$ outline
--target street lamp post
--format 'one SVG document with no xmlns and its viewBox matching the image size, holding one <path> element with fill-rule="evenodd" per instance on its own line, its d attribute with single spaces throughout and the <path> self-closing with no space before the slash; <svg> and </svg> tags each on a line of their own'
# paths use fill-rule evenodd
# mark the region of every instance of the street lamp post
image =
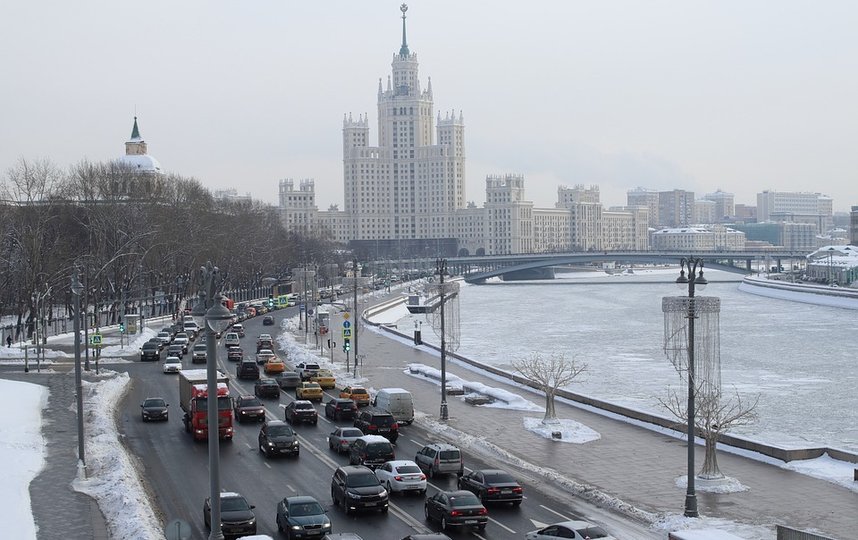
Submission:
<svg viewBox="0 0 858 540">
<path fill-rule="evenodd" d="M 687 359 L 688 383 L 687 426 L 688 452 L 687 450 L 688 476 L 684 516 L 689 517 L 698 517 L 697 501 L 695 489 L 695 469 L 694 465 L 695 457 L 695 322 L 697 315 L 695 309 L 695 286 L 699 286 L 701 290 L 709 283 L 703 275 L 703 259 L 690 257 L 681 259 L 680 265 L 681 270 L 676 282 L 679 286 L 687 285 L 689 302 L 687 315 L 688 321 Z"/>
<path fill-rule="evenodd" d="M 206 376 L 207 394 L 206 407 L 209 442 L 209 500 L 211 504 L 211 529 L 210 540 L 223 540 L 220 515 L 220 444 L 218 424 L 217 365 L 217 334 L 227 329 L 233 314 L 223 306 L 220 291 L 221 281 L 218 268 L 208 261 L 205 266 L 200 268 L 201 284 L 198 300 L 191 314 L 199 326 L 205 326 L 206 334 Z"/>
<path fill-rule="evenodd" d="M 446 363 L 445 316 L 445 298 L 444 279 L 447 269 L 447 259 L 439 258 L 436 262 L 439 275 L 440 285 L 439 289 L 440 295 L 440 308 L 441 312 L 440 321 L 440 336 L 441 344 L 440 348 L 441 356 L 441 393 L 440 416 L 440 420 L 448 420 L 447 388 L 446 387 Z"/>
<path fill-rule="evenodd" d="M 79 477 L 82 479 L 85 474 L 85 456 L 84 433 L 83 408 L 82 383 L 81 363 L 80 322 L 80 297 L 83 291 L 83 286 L 79 279 L 78 269 L 75 268 L 72 275 L 71 282 L 71 290 L 73 294 L 74 302 L 74 321 L 73 325 L 74 333 L 75 367 L 76 400 L 77 416 L 78 446 L 78 467 Z"/>
</svg>

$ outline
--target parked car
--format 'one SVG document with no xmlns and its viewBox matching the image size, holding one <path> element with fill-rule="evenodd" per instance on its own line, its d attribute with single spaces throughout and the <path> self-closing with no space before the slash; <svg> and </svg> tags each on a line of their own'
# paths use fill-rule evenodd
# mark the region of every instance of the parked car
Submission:
<svg viewBox="0 0 858 540">
<path fill-rule="evenodd" d="M 177 373 L 182 370 L 182 364 L 180 358 L 176 356 L 168 356 L 165 360 L 162 369 L 164 373 Z"/>
<path fill-rule="evenodd" d="M 256 359 L 256 363 L 260 365 L 264 365 L 270 360 L 276 358 L 275 353 L 270 349 L 263 349 L 257 351 Z"/>
<path fill-rule="evenodd" d="M 473 471 L 458 478 L 458 487 L 472 492 L 478 497 L 483 504 L 490 502 L 508 502 L 516 506 L 521 504 L 523 497 L 523 490 L 519 483 L 507 472 L 496 469 L 485 469 Z"/>
<path fill-rule="evenodd" d="M 431 443 L 423 447 L 417 454 L 414 460 L 421 469 L 431 478 L 437 474 L 454 473 L 459 476 L 463 476 L 464 468 L 463 459 L 461 451 L 456 447 L 452 445 L 444 443 Z"/>
<path fill-rule="evenodd" d="M 227 350 L 227 361 L 234 361 L 238 362 L 242 361 L 243 357 L 243 350 L 239 347 L 229 347 Z"/>
<path fill-rule="evenodd" d="M 240 346 L 240 338 L 237 332 L 232 331 L 225 334 L 223 340 L 224 346 L 227 347 Z"/>
<path fill-rule="evenodd" d="M 551 540 L 559 538 L 577 540 L 593 539 L 606 540 L 615 540 L 615 537 L 608 534 L 603 528 L 588 522 L 576 520 L 571 520 L 552 524 L 537 530 L 526 533 L 525 540 Z"/>
<path fill-rule="evenodd" d="M 232 331 L 237 333 L 241 338 L 245 337 L 245 330 L 242 323 L 234 323 L 232 327 Z"/>
<path fill-rule="evenodd" d="M 252 420 L 257 421 L 265 421 L 265 408 L 256 396 L 246 395 L 242 395 L 235 399 L 234 411 L 235 417 L 238 422 L 243 422 Z"/>
<path fill-rule="evenodd" d="M 140 350 L 140 361 L 160 361 L 160 346 L 158 342 L 151 342 L 151 341 L 143 344 Z"/>
<path fill-rule="evenodd" d="M 317 383 L 308 382 L 304 382 L 296 388 L 296 398 L 302 400 L 316 400 L 321 401 L 323 397 L 323 392 L 321 388 Z"/>
<path fill-rule="evenodd" d="M 387 491 L 380 483 L 371 469 L 360 465 L 354 466 L 349 465 L 337 468 L 332 477 L 331 486 L 331 496 L 335 506 L 342 505 L 344 510 L 347 515 L 354 511 L 365 509 L 376 509 L 386 513 L 389 507 L 389 499 Z"/>
<path fill-rule="evenodd" d="M 325 416 L 336 421 L 343 419 L 354 420 L 358 410 L 357 406 L 353 400 L 345 398 L 333 398 L 325 404 Z"/>
<path fill-rule="evenodd" d="M 395 460 L 395 451 L 392 444 L 384 437 L 377 435 L 365 435 L 356 439 L 349 447 L 349 463 L 355 465 L 364 465 L 373 469 L 388 461 Z"/>
<path fill-rule="evenodd" d="M 236 377 L 239 379 L 247 379 L 254 380 L 258 379 L 260 374 L 259 367 L 251 360 L 242 360 L 236 367 Z"/>
<path fill-rule="evenodd" d="M 270 315 L 266 315 L 263 319 L 262 325 L 266 326 L 271 325 L 274 325 L 274 317 Z"/>
<path fill-rule="evenodd" d="M 249 535 L 255 535 L 257 531 L 257 522 L 253 510 L 255 506 L 248 503 L 242 495 L 232 492 L 220 492 L 220 507 L 221 529 L 223 534 L 235 537 Z M 211 530 L 211 499 L 207 497 L 204 502 L 203 514 L 206 528 Z"/>
<path fill-rule="evenodd" d="M 264 371 L 266 375 L 278 373 L 285 371 L 286 367 L 284 362 L 278 358 L 274 357 L 269 359 L 264 365 Z"/>
<path fill-rule="evenodd" d="M 348 452 L 351 444 L 360 437 L 364 435 L 360 429 L 352 427 L 338 427 L 328 436 L 329 449 L 337 451 L 339 453 Z"/>
<path fill-rule="evenodd" d="M 322 506 L 315 498 L 308 496 L 293 496 L 285 498 L 278 503 L 277 508 L 276 521 L 279 531 L 285 534 L 287 539 L 291 540 L 295 539 L 318 538 L 331 530 L 331 522 Z"/>
<path fill-rule="evenodd" d="M 469 491 L 463 490 L 456 491 L 440 491 L 427 498 L 424 504 L 424 513 L 427 520 L 434 520 L 440 522 L 442 529 L 447 530 L 453 527 L 471 527 L 481 531 L 485 530 L 488 520 L 488 512 L 475 495 Z"/>
<path fill-rule="evenodd" d="M 323 389 L 331 389 L 335 388 L 336 380 L 333 374 L 330 370 L 325 369 L 321 369 L 316 372 L 316 374 L 310 377 L 310 381 L 318 383 Z"/>
<path fill-rule="evenodd" d="M 343 388 L 338 397 L 351 399 L 359 406 L 365 406 L 369 404 L 370 398 L 368 391 L 362 386 L 351 385 Z"/>
<path fill-rule="evenodd" d="M 291 426 L 279 420 L 266 421 L 262 426 L 258 438 L 258 446 L 260 451 L 267 457 L 288 454 L 294 457 L 298 457 L 300 452 L 300 445 L 297 436 Z"/>
<path fill-rule="evenodd" d="M 254 384 L 254 393 L 257 397 L 264 398 L 272 398 L 279 399 L 281 390 L 277 382 L 271 378 L 259 378 Z"/>
<path fill-rule="evenodd" d="M 143 422 L 154 420 L 168 421 L 168 411 L 169 405 L 164 398 L 156 397 L 151 397 L 145 399 L 141 404 L 141 418 Z"/>
<path fill-rule="evenodd" d="M 296 372 L 287 370 L 281 373 L 274 375 L 274 378 L 282 389 L 289 389 L 296 388 L 301 382 L 300 378 Z"/>
<path fill-rule="evenodd" d="M 298 399 L 289 403 L 284 410 L 285 419 L 288 423 L 293 424 L 296 422 L 310 423 L 316 425 L 318 421 L 318 415 L 316 409 L 310 401 Z"/>
<path fill-rule="evenodd" d="M 415 492 L 422 495 L 427 491 L 427 481 L 426 476 L 414 462 L 410 460 L 392 460 L 384 463 L 375 469 L 376 476 L 385 488 L 392 494 L 396 492 Z"/>
<path fill-rule="evenodd" d="M 393 416 L 388 412 L 373 408 L 361 410 L 354 421 L 353 425 L 368 435 L 379 435 L 388 439 L 391 443 L 395 443 L 399 436 L 398 429 L 398 425 Z"/>
</svg>

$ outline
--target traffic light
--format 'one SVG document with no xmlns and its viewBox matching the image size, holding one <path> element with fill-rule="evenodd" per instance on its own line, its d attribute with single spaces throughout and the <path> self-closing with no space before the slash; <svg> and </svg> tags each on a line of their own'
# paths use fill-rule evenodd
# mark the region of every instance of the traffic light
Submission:
<svg viewBox="0 0 858 540">
<path fill-rule="evenodd" d="M 350 339 L 346 338 L 345 338 L 343 342 L 343 351 L 346 352 L 350 351 L 351 347 L 350 343 Z"/>
<path fill-rule="evenodd" d="M 119 329 L 120 333 L 125 333 L 125 326 L 123 321 L 121 319 L 119 322 Z"/>
<path fill-rule="evenodd" d="M 273 294 L 269 294 L 268 303 L 268 307 L 271 308 L 274 306 L 274 301 Z"/>
</svg>

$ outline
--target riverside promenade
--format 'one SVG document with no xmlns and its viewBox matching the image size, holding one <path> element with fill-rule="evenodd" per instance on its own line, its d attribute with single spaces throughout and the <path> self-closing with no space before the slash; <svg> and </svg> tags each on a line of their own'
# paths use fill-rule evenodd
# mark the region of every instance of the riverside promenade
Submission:
<svg viewBox="0 0 858 540">
<path fill-rule="evenodd" d="M 687 473 L 687 447 L 684 440 L 609 417 L 563 401 L 556 402 L 558 417 L 577 421 L 599 433 L 602 438 L 583 444 L 562 443 L 544 438 L 524 429 L 523 417 L 541 417 L 540 413 L 468 405 L 458 396 L 449 396 L 449 426 L 468 435 L 482 438 L 523 461 L 555 471 L 571 481 L 572 491 L 598 505 L 623 507 L 626 514 L 658 519 L 663 514 L 682 515 L 686 488 L 677 486 L 676 480 Z M 719 462 L 722 472 L 747 487 L 746 491 L 722 494 L 697 491 L 699 514 L 745 524 L 769 526 L 775 539 L 774 526 L 781 525 L 813 532 L 840 540 L 858 540 L 858 493 L 829 482 L 791 471 L 753 459 L 719 450 Z M 365 356 L 359 375 L 367 378 L 370 388 L 401 387 L 410 389 L 414 395 L 416 409 L 427 414 L 427 420 L 438 422 L 440 391 L 436 383 L 406 374 L 408 364 L 419 363 L 441 369 L 438 352 L 424 345 L 419 346 L 366 324 L 359 337 L 360 353 Z M 506 383 L 455 360 L 447 360 L 447 371 L 464 379 L 507 390 L 538 405 L 543 404 L 541 394 Z M 702 463 L 704 451 L 698 444 L 696 455 L 697 470 Z M 335 317 L 331 327 L 338 328 L 342 321 Z"/>
</svg>

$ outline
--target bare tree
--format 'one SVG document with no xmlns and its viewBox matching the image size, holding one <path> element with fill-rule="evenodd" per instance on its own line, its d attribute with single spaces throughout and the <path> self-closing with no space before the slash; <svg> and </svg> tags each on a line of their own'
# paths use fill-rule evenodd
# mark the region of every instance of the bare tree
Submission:
<svg viewBox="0 0 858 540">
<path fill-rule="evenodd" d="M 757 421 L 758 416 L 756 410 L 759 399 L 759 393 L 754 397 L 752 402 L 743 399 L 737 390 L 733 397 L 725 399 L 720 390 L 704 391 L 702 385 L 697 385 L 701 387 L 696 391 L 695 410 L 695 427 L 705 441 L 705 454 L 703 466 L 698 476 L 705 479 L 713 479 L 724 478 L 724 474 L 720 471 L 717 460 L 717 444 L 722 434 L 732 428 L 749 425 Z M 683 423 L 688 423 L 686 395 L 680 395 L 673 389 L 669 389 L 667 399 L 660 399 L 661 404 Z"/>
<path fill-rule="evenodd" d="M 545 393 L 545 415 L 542 422 L 546 424 L 556 422 L 556 415 L 554 399 L 558 389 L 569 384 L 579 375 L 587 369 L 587 364 L 579 363 L 574 359 L 567 359 L 564 353 L 553 353 L 546 358 L 536 351 L 525 359 L 511 362 L 513 369 L 522 376 L 536 383 L 541 391 Z"/>
</svg>

